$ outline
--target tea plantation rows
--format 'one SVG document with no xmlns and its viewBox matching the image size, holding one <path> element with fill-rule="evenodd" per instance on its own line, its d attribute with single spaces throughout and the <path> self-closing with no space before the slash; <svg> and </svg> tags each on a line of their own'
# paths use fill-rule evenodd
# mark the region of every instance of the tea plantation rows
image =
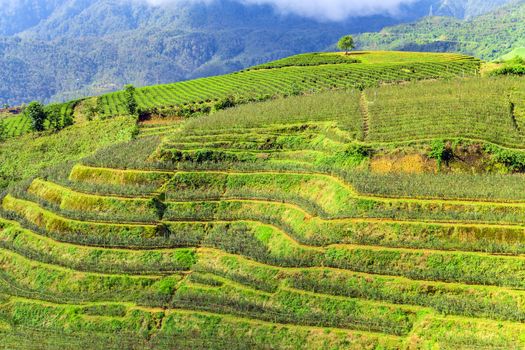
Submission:
<svg viewBox="0 0 525 350">
<path fill-rule="evenodd" d="M 520 160 L 525 147 L 522 131 L 524 81 L 519 79 L 469 77 L 305 94 L 245 105 L 186 120 L 145 124 L 135 140 L 110 146 L 78 162 L 62 164 L 12 187 L 1 197 L 0 224 L 0 335 L 7 349 L 21 349 L 37 342 L 44 349 L 175 349 L 524 349 L 525 341 L 525 203 L 521 175 L 496 176 L 461 174 L 448 177 L 445 190 L 433 185 L 439 174 L 404 174 L 409 179 L 428 179 L 415 188 L 368 170 L 372 157 L 395 152 L 425 152 L 433 142 L 446 140 L 459 145 L 477 145 L 490 157 L 505 154 Z M 348 87 L 362 80 L 347 77 L 366 65 L 371 80 L 383 80 L 387 71 L 398 71 L 414 53 L 395 63 L 372 66 L 365 54 L 353 63 L 320 62 L 318 56 L 306 67 L 258 68 L 233 75 L 138 90 L 142 107 L 206 101 L 235 92 L 252 93 L 236 79 L 253 76 L 252 89 L 263 86 L 263 75 L 276 69 L 267 90 L 278 95 L 295 83 L 309 90 L 308 78 L 321 82 L 326 71 L 338 85 Z M 479 62 L 465 58 L 434 55 L 444 62 L 420 62 L 428 72 L 440 65 L 439 77 L 452 77 L 468 66 L 474 76 Z M 119 114 L 120 92 L 104 96 L 108 114 Z M 330 90 L 331 83 L 323 84 L 314 90 Z M 303 68 L 312 78 L 297 77 Z M 502 168 L 509 164 L 498 158 Z"/>
<path fill-rule="evenodd" d="M 241 99 L 264 99 L 270 96 L 295 94 L 341 88 L 348 88 L 374 86 L 380 83 L 437 78 L 448 78 L 460 76 L 471 76 L 479 73 L 480 61 L 471 57 L 455 54 L 406 53 L 375 52 L 371 53 L 363 52 L 346 57 L 339 54 L 300 55 L 271 63 L 265 66 L 226 75 L 199 79 L 171 84 L 148 87 L 138 89 L 136 97 L 140 109 L 147 110 L 192 105 L 198 110 L 229 96 L 235 96 Z M 110 115 L 125 114 L 125 96 L 121 91 L 101 96 L 98 102 L 102 115 Z"/>
</svg>

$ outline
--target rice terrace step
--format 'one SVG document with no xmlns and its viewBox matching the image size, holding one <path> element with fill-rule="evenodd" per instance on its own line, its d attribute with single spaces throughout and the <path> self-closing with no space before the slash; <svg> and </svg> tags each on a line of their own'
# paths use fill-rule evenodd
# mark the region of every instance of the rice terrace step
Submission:
<svg viewBox="0 0 525 350">
<path fill-rule="evenodd" d="M 141 113 L 130 128 L 114 128 L 124 136 L 70 157 L 68 163 L 53 161 L 6 188 L 0 203 L 0 335 L 7 348 L 31 347 L 24 334 L 47 349 L 150 349 L 524 349 L 525 343 L 525 198 L 523 187 L 525 164 L 525 137 L 520 126 L 525 116 L 525 81 L 518 77 L 480 76 L 481 60 L 456 53 L 368 52 L 303 54 L 220 76 L 136 89 L 135 98 Z M 120 91 L 93 98 L 100 107 L 94 121 L 84 120 L 74 127 L 84 128 L 98 121 L 117 121 L 127 119 L 126 92 Z M 60 113 L 76 115 L 87 100 L 65 103 Z M 29 141 L 11 131 L 8 143 Z M 227 100 L 234 106 L 215 108 Z"/>
</svg>

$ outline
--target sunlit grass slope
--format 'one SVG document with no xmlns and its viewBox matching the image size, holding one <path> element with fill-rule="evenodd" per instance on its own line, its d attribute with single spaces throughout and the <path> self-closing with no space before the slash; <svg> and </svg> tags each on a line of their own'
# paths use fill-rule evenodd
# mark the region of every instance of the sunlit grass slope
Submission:
<svg viewBox="0 0 525 350">
<path fill-rule="evenodd" d="M 204 109 L 212 103 L 229 96 L 234 95 L 242 99 L 263 99 L 269 96 L 293 94 L 339 88 L 374 86 L 381 82 L 396 82 L 400 81 L 477 75 L 481 61 L 468 56 L 449 54 L 391 52 L 355 52 L 348 56 L 337 53 L 303 54 L 231 74 L 176 83 L 141 88 L 136 91 L 139 107 L 145 110 L 168 108 L 184 105 L 192 105 L 195 110 Z M 99 97 L 98 104 L 104 115 L 125 114 L 124 95 L 121 91 Z"/>
<path fill-rule="evenodd" d="M 523 349 L 525 345 L 525 197 L 522 174 L 508 174 L 523 156 L 522 115 L 524 83 L 523 79 L 470 77 L 446 81 L 436 80 L 307 94 L 250 104 L 175 123 L 148 124 L 134 141 L 115 144 L 79 161 L 48 170 L 11 189 L 1 200 L 0 223 L 0 333 L 7 348 L 22 348 L 35 341 L 45 349 L 82 348 L 237 349 Z M 376 160 L 415 154 L 434 165 L 437 145 L 450 143 L 452 152 L 464 149 L 460 156 L 477 154 L 498 173 L 436 173 L 383 173 L 372 171 Z M 256 68 L 253 72 L 285 68 Z M 360 63 L 336 63 L 351 66 Z"/>
</svg>

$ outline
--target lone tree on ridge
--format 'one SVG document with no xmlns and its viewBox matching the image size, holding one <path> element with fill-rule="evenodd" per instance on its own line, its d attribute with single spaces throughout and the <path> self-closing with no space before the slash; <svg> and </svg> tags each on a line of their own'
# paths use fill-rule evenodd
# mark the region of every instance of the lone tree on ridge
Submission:
<svg viewBox="0 0 525 350">
<path fill-rule="evenodd" d="M 337 45 L 339 49 L 344 50 L 346 55 L 348 55 L 350 50 L 354 49 L 355 47 L 355 43 L 353 37 L 350 35 L 345 35 L 347 36 L 343 36 L 339 41 Z"/>
</svg>

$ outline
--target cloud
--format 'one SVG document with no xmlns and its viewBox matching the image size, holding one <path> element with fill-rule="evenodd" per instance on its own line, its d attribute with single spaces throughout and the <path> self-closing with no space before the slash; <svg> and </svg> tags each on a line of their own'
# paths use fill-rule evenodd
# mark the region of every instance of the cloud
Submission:
<svg viewBox="0 0 525 350">
<path fill-rule="evenodd" d="M 383 14 L 394 15 L 399 12 L 400 6 L 416 2 L 418 0 L 234 0 L 246 5 L 270 5 L 277 11 L 283 14 L 294 14 L 323 21 L 340 21 L 350 17 L 356 17 Z M 215 0 L 145 0 L 154 5 L 161 5 L 187 2 L 194 3 L 209 3 Z"/>
<path fill-rule="evenodd" d="M 286 14 L 291 13 L 306 17 L 314 18 L 322 20 L 340 21 L 350 17 L 355 17 L 382 14 L 394 14 L 398 12 L 400 5 L 413 2 L 416 0 L 239 0 L 247 4 L 269 4 L 279 11 Z"/>
</svg>

